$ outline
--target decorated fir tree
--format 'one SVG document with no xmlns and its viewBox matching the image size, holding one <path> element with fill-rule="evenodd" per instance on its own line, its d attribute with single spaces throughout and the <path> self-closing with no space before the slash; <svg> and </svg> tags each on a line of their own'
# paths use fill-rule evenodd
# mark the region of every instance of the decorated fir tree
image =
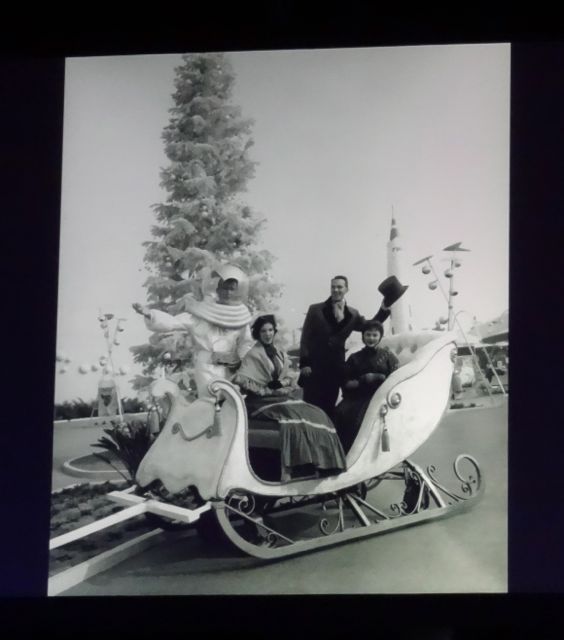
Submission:
<svg viewBox="0 0 564 640">
<path fill-rule="evenodd" d="M 253 310 L 274 310 L 273 300 L 280 295 L 281 287 L 273 282 L 269 273 L 274 257 L 267 251 L 255 249 L 264 221 L 237 198 L 254 174 L 255 164 L 248 154 L 253 142 L 251 135 L 252 120 L 243 118 L 240 108 L 230 102 L 235 75 L 228 60 L 222 53 L 183 55 L 183 64 L 176 69 L 174 104 L 170 111 L 170 120 L 163 133 L 166 155 L 170 162 L 161 172 L 161 185 L 168 194 L 165 201 L 154 206 L 156 223 L 152 228 L 152 239 L 146 243 L 145 265 L 149 275 L 146 283 L 148 304 L 154 308 L 177 314 L 185 309 L 185 295 L 199 296 L 202 270 L 218 261 L 237 265 L 249 275 L 249 307 Z M 143 374 L 134 381 L 137 388 L 146 384 L 166 353 L 170 353 L 173 360 L 178 361 L 183 370 L 190 370 L 192 356 L 190 338 L 183 334 L 152 334 L 148 344 L 132 347 L 135 361 L 144 365 Z"/>
</svg>

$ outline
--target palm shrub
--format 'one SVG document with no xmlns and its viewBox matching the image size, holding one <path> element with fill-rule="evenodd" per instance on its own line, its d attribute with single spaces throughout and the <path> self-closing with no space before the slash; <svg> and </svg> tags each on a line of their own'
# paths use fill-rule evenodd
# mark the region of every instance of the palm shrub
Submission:
<svg viewBox="0 0 564 640">
<path fill-rule="evenodd" d="M 125 423 L 112 422 L 112 427 L 104 430 L 105 435 L 100 438 L 92 447 L 97 447 L 113 454 L 115 458 L 121 461 L 130 477 L 126 478 L 107 456 L 98 453 L 94 454 L 117 470 L 126 480 L 134 482 L 137 470 L 143 458 L 154 441 L 148 422 L 135 420 Z"/>
</svg>

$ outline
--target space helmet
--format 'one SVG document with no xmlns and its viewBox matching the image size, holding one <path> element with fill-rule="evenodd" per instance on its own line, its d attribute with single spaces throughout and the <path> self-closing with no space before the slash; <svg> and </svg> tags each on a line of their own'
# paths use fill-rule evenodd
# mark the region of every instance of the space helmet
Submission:
<svg viewBox="0 0 564 640">
<path fill-rule="evenodd" d="M 204 298 L 208 298 L 212 297 L 217 300 L 217 291 L 220 286 L 229 281 L 235 280 L 237 284 L 236 290 L 231 297 L 231 301 L 235 303 L 246 303 L 248 299 L 249 285 L 249 281 L 248 277 L 243 270 L 236 266 L 231 264 L 218 264 L 212 268 L 206 268 L 202 274 L 202 294 Z"/>
</svg>

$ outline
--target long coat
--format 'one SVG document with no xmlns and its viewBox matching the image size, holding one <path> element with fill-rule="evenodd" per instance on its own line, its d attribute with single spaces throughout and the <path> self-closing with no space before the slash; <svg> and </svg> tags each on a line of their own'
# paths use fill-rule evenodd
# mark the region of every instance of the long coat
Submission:
<svg viewBox="0 0 564 640">
<path fill-rule="evenodd" d="M 349 450 L 353 443 L 360 428 L 365 414 L 372 397 L 383 381 L 387 377 L 399 367 L 399 362 L 395 354 L 385 347 L 378 347 L 374 348 L 364 347 L 363 349 L 351 355 L 344 366 L 343 381 L 343 399 L 335 409 L 335 424 L 345 451 Z M 381 374 L 381 378 L 369 383 L 363 380 L 363 376 L 368 373 Z M 344 385 L 349 381 L 359 381 L 359 386 L 354 389 L 346 389 Z"/>
<path fill-rule="evenodd" d="M 313 373 L 307 378 L 302 377 L 301 381 L 304 391 L 304 400 L 321 408 L 332 416 L 342 379 L 345 360 L 345 343 L 353 331 L 361 331 L 366 320 L 356 309 L 345 305 L 343 321 L 338 322 L 334 316 L 330 297 L 325 302 L 314 304 L 309 307 L 302 331 L 300 347 L 300 368 L 311 367 Z M 389 316 L 391 311 L 380 309 L 373 319 L 383 323 Z"/>
</svg>

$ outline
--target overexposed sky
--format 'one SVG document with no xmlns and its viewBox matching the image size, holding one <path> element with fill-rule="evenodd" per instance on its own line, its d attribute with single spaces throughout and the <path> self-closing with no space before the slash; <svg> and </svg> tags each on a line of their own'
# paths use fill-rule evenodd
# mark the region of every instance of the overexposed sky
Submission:
<svg viewBox="0 0 564 640">
<path fill-rule="evenodd" d="M 375 313 L 381 301 L 377 286 L 386 275 L 386 248 L 393 205 L 403 248 L 403 271 L 415 326 L 427 327 L 447 311 L 440 292 L 427 289 L 428 278 L 411 264 L 430 253 L 439 272 L 447 268 L 441 248 L 458 241 L 470 249 L 456 273 L 456 309 L 464 309 L 484 321 L 508 308 L 510 46 L 499 44 L 228 53 L 236 75 L 233 102 L 254 119 L 252 157 L 260 164 L 242 199 L 268 220 L 261 244 L 277 257 L 272 276 L 285 286 L 280 313 L 291 328 L 300 326 L 309 304 L 326 299 L 331 275 L 344 272 L 350 279 L 349 303 L 367 315 Z M 73 360 L 64 374 L 56 373 L 56 401 L 95 397 L 98 374 L 79 375 L 77 366 L 96 362 L 105 349 L 97 317 L 99 309 L 129 318 L 114 360 L 135 372 L 128 346 L 145 343 L 149 336 L 140 317 L 131 310 L 131 302 L 145 300 L 142 242 L 149 239 L 153 215 L 151 206 L 166 197 L 159 186 L 159 169 L 167 163 L 161 138 L 172 102 L 174 67 L 181 63 L 178 55 L 75 58 L 66 61 L 62 203 L 57 348 Z M 122 394 L 132 395 L 125 376 Z"/>
</svg>

